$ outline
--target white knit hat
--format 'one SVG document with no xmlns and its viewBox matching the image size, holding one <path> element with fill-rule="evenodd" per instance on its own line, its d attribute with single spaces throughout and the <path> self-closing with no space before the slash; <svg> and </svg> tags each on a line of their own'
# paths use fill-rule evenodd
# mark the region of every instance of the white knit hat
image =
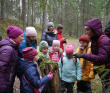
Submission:
<svg viewBox="0 0 110 93">
<path fill-rule="evenodd" d="M 37 33 L 35 28 L 33 27 L 27 27 L 26 30 L 26 36 L 37 36 Z"/>
</svg>

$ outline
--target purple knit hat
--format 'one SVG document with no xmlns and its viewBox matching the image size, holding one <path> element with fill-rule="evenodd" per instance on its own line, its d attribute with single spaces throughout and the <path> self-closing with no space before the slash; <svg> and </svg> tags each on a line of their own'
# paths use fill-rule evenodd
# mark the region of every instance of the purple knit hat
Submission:
<svg viewBox="0 0 110 93">
<path fill-rule="evenodd" d="M 23 32 L 19 27 L 15 26 L 8 26 L 7 30 L 5 31 L 7 31 L 7 35 L 9 38 L 13 38 L 14 39 L 23 33 Z"/>
<path fill-rule="evenodd" d="M 29 61 L 33 61 L 33 60 L 35 56 L 36 54 L 37 56 L 37 50 L 33 47 L 28 47 L 22 50 L 23 56 L 24 59 Z"/>
</svg>

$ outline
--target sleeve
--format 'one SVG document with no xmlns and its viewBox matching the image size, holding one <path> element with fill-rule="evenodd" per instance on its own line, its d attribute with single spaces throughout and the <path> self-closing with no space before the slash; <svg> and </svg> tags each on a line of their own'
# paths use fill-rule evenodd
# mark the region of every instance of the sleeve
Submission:
<svg viewBox="0 0 110 93">
<path fill-rule="evenodd" d="M 76 65 L 77 71 L 77 80 L 82 80 L 82 71 L 80 62 L 78 58 L 77 59 Z"/>
<path fill-rule="evenodd" d="M 104 62 L 107 62 L 109 57 L 110 49 L 110 42 L 109 44 L 110 41 L 106 39 L 104 42 L 103 38 L 104 40 L 104 36 L 100 41 L 99 45 L 98 54 L 97 55 L 85 53 L 83 54 L 83 58 L 87 60 L 92 61 L 94 65 L 102 65 L 106 63 Z"/>
<path fill-rule="evenodd" d="M 46 41 L 46 33 L 43 33 L 41 39 L 41 41 Z"/>
<path fill-rule="evenodd" d="M 13 49 L 12 50 L 11 46 L 6 46 L 8 47 L 4 47 L 6 48 L 0 51 L 0 93 L 6 93 L 8 89 L 7 90 L 8 86 L 7 88 L 7 83 L 6 76 L 7 78 L 7 73 L 6 73 L 9 65 L 11 61 L 11 57 L 13 57 L 10 55 L 13 55 L 13 51 L 12 53 Z M 9 74 L 8 73 L 8 75 L 9 75 Z"/>
<path fill-rule="evenodd" d="M 22 50 L 26 48 L 27 47 L 26 43 L 26 39 L 25 41 L 24 39 L 19 47 L 19 51 L 22 55 Z"/>
<path fill-rule="evenodd" d="M 61 75 L 62 71 L 61 73 L 62 68 L 61 57 L 58 63 L 59 69 L 59 73 L 61 79 Z"/>
<path fill-rule="evenodd" d="M 32 87 L 33 85 L 33 87 L 38 89 L 44 85 L 48 82 L 49 82 L 49 80 L 48 76 L 46 76 L 41 79 L 38 78 L 40 78 L 39 75 L 38 69 L 37 71 L 36 68 L 33 66 L 30 67 L 26 70 L 24 74 L 27 80 Z"/>
<path fill-rule="evenodd" d="M 95 77 L 93 66 L 94 65 L 90 63 L 91 65 L 91 70 L 89 76 L 91 79 L 94 79 Z"/>
</svg>

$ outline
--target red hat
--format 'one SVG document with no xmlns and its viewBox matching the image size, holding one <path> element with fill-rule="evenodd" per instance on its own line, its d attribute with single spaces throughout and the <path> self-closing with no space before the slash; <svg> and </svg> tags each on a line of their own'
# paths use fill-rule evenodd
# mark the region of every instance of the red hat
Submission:
<svg viewBox="0 0 110 93">
<path fill-rule="evenodd" d="M 33 60 L 35 56 L 36 54 L 37 56 L 37 50 L 33 47 L 28 47 L 22 50 L 23 56 L 24 59 L 29 61 L 33 61 Z"/>
<path fill-rule="evenodd" d="M 69 43 L 66 47 L 66 48 L 65 52 L 68 53 L 73 53 L 74 51 L 73 46 L 70 44 Z"/>
<path fill-rule="evenodd" d="M 91 42 L 90 41 L 89 37 L 87 35 L 83 35 L 79 38 L 79 42 L 82 41 L 83 41 L 87 43 Z"/>
</svg>

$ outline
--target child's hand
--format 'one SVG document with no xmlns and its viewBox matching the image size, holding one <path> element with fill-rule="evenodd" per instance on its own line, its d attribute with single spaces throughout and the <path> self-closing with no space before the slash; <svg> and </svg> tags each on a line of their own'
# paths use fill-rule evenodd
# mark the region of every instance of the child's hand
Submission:
<svg viewBox="0 0 110 93">
<path fill-rule="evenodd" d="M 77 80 L 77 82 L 80 82 L 80 80 Z"/>
</svg>

